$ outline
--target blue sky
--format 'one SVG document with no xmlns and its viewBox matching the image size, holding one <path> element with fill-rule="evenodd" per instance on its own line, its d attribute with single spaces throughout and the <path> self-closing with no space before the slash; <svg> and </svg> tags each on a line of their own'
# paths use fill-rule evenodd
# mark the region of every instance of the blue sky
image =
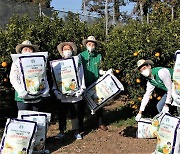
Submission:
<svg viewBox="0 0 180 154">
<path fill-rule="evenodd" d="M 77 13 L 82 13 L 81 7 L 82 3 L 82 0 L 52 0 L 51 5 L 52 6 L 53 6 L 55 10 L 58 10 L 63 11 L 61 10 L 67 11 L 71 11 Z M 134 5 L 133 3 L 130 3 L 128 6 L 124 7 L 121 8 L 122 11 L 128 11 L 128 14 L 130 14 Z"/>
</svg>

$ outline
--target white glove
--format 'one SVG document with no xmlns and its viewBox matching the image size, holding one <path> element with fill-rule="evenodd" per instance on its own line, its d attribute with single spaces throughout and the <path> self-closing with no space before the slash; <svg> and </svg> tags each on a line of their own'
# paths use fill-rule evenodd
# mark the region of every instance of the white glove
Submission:
<svg viewBox="0 0 180 154">
<path fill-rule="evenodd" d="M 23 91 L 20 93 L 18 93 L 18 97 L 23 98 L 27 97 L 28 94 L 27 91 Z"/>
<path fill-rule="evenodd" d="M 104 75 L 106 72 L 107 71 L 99 70 L 99 74 L 102 75 Z"/>
<path fill-rule="evenodd" d="M 56 96 L 57 99 L 61 99 L 62 97 L 62 93 L 57 90 L 54 90 L 54 92 Z"/>
<path fill-rule="evenodd" d="M 113 69 L 111 69 L 113 68 L 109 69 L 106 73 L 110 74 L 113 73 Z"/>
<path fill-rule="evenodd" d="M 180 104 L 180 97 L 178 97 L 178 98 L 174 100 L 179 106 Z"/>
<path fill-rule="evenodd" d="M 165 105 L 164 106 L 161 112 L 166 113 L 170 112 L 169 111 L 169 107 Z"/>
<path fill-rule="evenodd" d="M 77 97 L 81 96 L 84 90 L 83 89 L 81 89 L 79 90 L 75 93 L 76 98 Z"/>
<path fill-rule="evenodd" d="M 139 121 L 141 119 L 142 115 L 143 114 L 138 113 L 135 118 L 136 121 Z"/>
</svg>

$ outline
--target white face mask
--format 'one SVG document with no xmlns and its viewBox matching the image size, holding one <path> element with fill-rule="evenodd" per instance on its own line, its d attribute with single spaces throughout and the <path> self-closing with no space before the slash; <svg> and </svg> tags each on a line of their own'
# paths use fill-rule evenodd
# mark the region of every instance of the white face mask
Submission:
<svg viewBox="0 0 180 154">
<path fill-rule="evenodd" d="M 148 77 L 150 74 L 150 69 L 146 68 L 148 69 L 143 70 L 141 73 L 144 77 Z"/>
<path fill-rule="evenodd" d="M 90 52 L 94 51 L 95 47 L 93 47 L 87 46 L 87 50 Z"/>
<path fill-rule="evenodd" d="M 72 51 L 70 50 L 64 50 L 63 52 L 64 58 L 70 58 L 72 55 Z"/>
</svg>

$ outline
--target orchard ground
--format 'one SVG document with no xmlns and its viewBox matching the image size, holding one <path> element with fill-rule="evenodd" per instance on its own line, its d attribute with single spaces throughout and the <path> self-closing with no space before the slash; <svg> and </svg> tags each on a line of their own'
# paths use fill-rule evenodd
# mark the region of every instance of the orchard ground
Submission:
<svg viewBox="0 0 180 154">
<path fill-rule="evenodd" d="M 140 139 L 136 138 L 137 124 L 132 116 L 129 118 L 130 111 L 124 107 L 126 102 L 124 98 L 120 97 L 122 98 L 112 102 L 108 105 L 104 107 L 105 111 L 105 117 L 106 123 L 109 129 L 108 131 L 104 131 L 97 129 L 96 124 L 95 116 L 91 116 L 85 120 L 85 131 L 83 135 L 83 140 L 75 140 L 75 139 L 71 130 L 71 124 L 69 119 L 67 128 L 68 126 L 65 136 L 62 140 L 58 140 L 53 137 L 59 133 L 58 128 L 58 123 L 54 122 L 50 124 L 47 135 L 46 149 L 50 150 L 51 154 L 66 153 L 81 153 L 85 154 L 88 153 L 120 154 L 118 153 L 125 154 L 137 154 L 141 153 L 144 154 L 148 154 L 152 153 L 155 149 L 156 143 L 156 139 Z M 3 132 L 3 129 L 1 129 L 1 137 Z"/>
</svg>

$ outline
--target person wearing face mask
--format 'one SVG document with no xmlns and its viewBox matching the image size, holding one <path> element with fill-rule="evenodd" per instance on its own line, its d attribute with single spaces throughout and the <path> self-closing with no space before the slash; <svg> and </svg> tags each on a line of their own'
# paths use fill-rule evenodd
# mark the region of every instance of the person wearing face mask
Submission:
<svg viewBox="0 0 180 154">
<path fill-rule="evenodd" d="M 179 70 L 180 54 L 180 50 L 177 50 L 175 53 L 174 59 L 175 59 L 174 71 L 173 76 L 172 92 L 172 97 L 173 99 L 172 106 L 176 106 L 177 108 L 177 112 L 179 116 L 180 114 L 180 84 L 179 77 L 180 75 Z"/>
<path fill-rule="evenodd" d="M 27 110 L 40 111 L 41 107 L 41 103 L 43 99 L 43 97 L 48 97 L 49 95 L 49 85 L 47 79 L 47 78 L 42 82 L 44 82 L 46 86 L 45 86 L 46 88 L 44 89 L 42 94 L 36 97 L 31 98 L 28 94 L 27 89 L 26 91 L 25 85 L 23 79 L 23 74 L 21 68 L 21 63 L 19 59 L 16 60 L 16 61 L 12 63 L 10 73 L 10 82 L 14 88 L 15 90 L 15 100 L 17 103 L 18 110 Z M 23 40 L 22 44 L 18 44 L 16 47 L 16 50 L 17 54 L 22 54 L 22 56 L 29 53 L 37 52 L 39 48 L 37 45 L 34 45 L 28 40 L 24 41 Z"/>
<path fill-rule="evenodd" d="M 158 112 L 169 112 L 169 104 L 171 104 L 171 100 L 172 100 L 171 96 L 172 90 L 172 80 L 173 70 L 169 68 L 160 67 L 156 67 L 152 68 L 153 64 L 154 63 L 150 60 L 146 60 L 142 59 L 137 62 L 137 68 L 142 75 L 147 79 L 146 91 L 141 102 L 141 105 L 138 113 L 136 117 L 135 116 L 136 121 L 139 121 L 142 116 L 142 112 L 146 109 L 145 108 L 149 101 L 151 95 L 155 87 L 160 89 L 164 90 L 165 94 L 164 94 L 159 102 L 158 102 L 156 107 L 157 107 Z"/>
<path fill-rule="evenodd" d="M 59 90 L 58 91 L 57 85 L 55 82 L 55 78 L 53 78 L 54 82 L 53 83 L 53 89 L 55 96 L 56 96 L 59 107 L 59 127 L 60 133 L 55 136 L 56 139 L 60 139 L 64 138 L 64 132 L 66 129 L 66 124 L 67 114 L 69 110 L 72 121 L 72 131 L 73 129 L 75 139 L 80 140 L 82 139 L 82 137 L 79 130 L 79 117 L 78 110 L 79 112 L 78 106 L 79 108 L 79 103 L 81 103 L 82 98 L 82 94 L 85 89 L 84 74 L 83 67 L 81 61 L 81 57 L 76 55 L 77 53 L 77 49 L 76 45 L 72 42 L 63 42 L 58 45 L 57 48 L 62 58 L 61 60 L 65 60 L 73 57 L 74 55 L 74 61 L 75 67 L 79 75 L 79 81 L 78 81 L 80 89 L 77 91 L 76 91 L 74 95 L 70 95 L 64 94 Z M 76 87 L 76 83 L 74 79 L 72 79 L 71 83 L 68 84 L 72 87 Z M 75 56 L 76 58 L 76 60 L 75 61 Z"/>
<path fill-rule="evenodd" d="M 96 81 L 100 76 L 100 64 L 102 59 L 101 54 L 96 51 L 96 48 L 99 43 L 95 38 L 94 36 L 89 36 L 88 38 L 83 40 L 82 43 L 86 48 L 86 50 L 80 53 L 84 70 L 85 78 L 85 83 L 86 87 L 88 87 Z M 97 117 L 98 124 L 98 128 L 105 131 L 109 129 L 107 128 L 109 127 L 105 126 L 103 118 L 103 108 L 99 108 L 95 113 Z M 83 125 L 84 113 L 86 104 L 84 100 L 80 105 L 83 105 L 79 108 L 81 108 L 80 121 L 82 131 L 83 129 Z"/>
</svg>

